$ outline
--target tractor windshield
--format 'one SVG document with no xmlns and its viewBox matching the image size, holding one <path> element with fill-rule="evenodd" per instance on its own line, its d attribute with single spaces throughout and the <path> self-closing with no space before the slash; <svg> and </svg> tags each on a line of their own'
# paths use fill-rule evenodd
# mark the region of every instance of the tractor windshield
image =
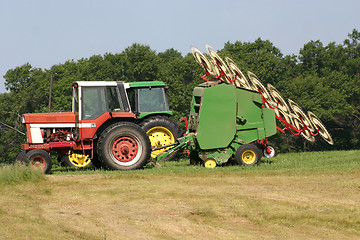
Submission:
<svg viewBox="0 0 360 240">
<path fill-rule="evenodd" d="M 167 99 L 165 92 L 165 89 L 162 87 L 153 87 L 151 88 L 139 88 L 138 91 L 138 109 L 140 113 L 147 112 L 158 112 L 169 111 L 169 109 Z"/>
<path fill-rule="evenodd" d="M 95 119 L 101 115 L 106 112 L 121 112 L 123 108 L 119 100 L 119 93 L 117 87 L 82 87 L 82 119 Z"/>
</svg>

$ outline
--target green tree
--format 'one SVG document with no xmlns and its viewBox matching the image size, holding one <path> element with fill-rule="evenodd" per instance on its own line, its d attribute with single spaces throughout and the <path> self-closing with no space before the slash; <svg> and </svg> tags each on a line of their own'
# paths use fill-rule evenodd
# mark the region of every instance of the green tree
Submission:
<svg viewBox="0 0 360 240">
<path fill-rule="evenodd" d="M 174 112 L 174 117 L 177 121 L 181 117 L 187 116 L 190 108 L 191 98 L 193 89 L 198 83 L 204 81 L 199 77 L 197 77 L 202 75 L 201 71 L 202 71 L 201 67 L 196 63 L 191 53 L 184 57 L 177 51 L 173 49 L 169 49 L 162 53 L 158 53 L 159 63 L 159 80 L 166 82 L 169 86 L 168 94 L 170 107 Z"/>
<path fill-rule="evenodd" d="M 145 45 L 138 44 L 134 43 L 131 47 L 126 48 L 123 53 L 126 59 L 129 64 L 128 66 L 130 69 L 129 73 L 132 75 L 128 76 L 129 81 L 151 81 L 155 80 L 158 76 L 158 65 L 157 56 L 155 51 L 151 50 L 149 46 Z"/>
<path fill-rule="evenodd" d="M 238 67 L 242 70 L 245 75 L 248 70 L 256 74 L 259 79 L 266 85 L 268 83 L 274 84 L 282 80 L 286 75 L 286 67 L 283 60 L 283 56 L 280 50 L 273 45 L 269 40 L 265 40 L 265 41 L 260 38 L 258 38 L 255 42 L 251 43 L 250 42 L 244 43 L 238 41 L 233 44 L 229 42 L 225 44 L 224 49 L 219 51 L 219 55 L 224 56 L 222 57 L 228 56 L 236 62 Z"/>
</svg>

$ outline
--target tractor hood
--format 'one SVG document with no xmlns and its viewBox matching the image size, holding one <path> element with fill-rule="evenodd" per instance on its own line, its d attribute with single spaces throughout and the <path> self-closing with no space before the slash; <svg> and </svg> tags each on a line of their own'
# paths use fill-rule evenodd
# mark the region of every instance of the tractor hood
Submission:
<svg viewBox="0 0 360 240">
<path fill-rule="evenodd" d="M 23 123 L 50 123 L 75 123 L 75 113 L 73 112 L 56 112 L 54 113 L 36 113 L 24 114 L 23 117 Z"/>
</svg>

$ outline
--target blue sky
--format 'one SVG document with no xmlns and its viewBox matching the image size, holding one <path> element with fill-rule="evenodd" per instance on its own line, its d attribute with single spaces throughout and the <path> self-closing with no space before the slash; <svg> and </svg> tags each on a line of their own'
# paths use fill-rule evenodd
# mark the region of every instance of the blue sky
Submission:
<svg viewBox="0 0 360 240">
<path fill-rule="evenodd" d="M 178 1 L 164 0 L 138 1 L 110 0 L 64 0 L 60 1 L 50 0 L 2 0 L 0 6 L 0 93 L 5 91 L 3 75 L 9 70 L 28 62 L 35 68 L 49 69 L 53 65 L 63 63 L 69 60 L 77 60 L 90 57 L 97 54 L 114 53 L 119 53 L 134 43 L 139 43 L 148 45 L 157 52 L 162 52 L 172 47 L 184 55 L 190 52 L 190 46 L 194 45 L 204 52 L 206 43 L 210 44 L 216 49 L 222 49 L 225 43 L 238 41 L 251 42 L 260 37 L 264 40 L 269 40 L 285 54 L 297 54 L 302 47 L 311 40 L 319 40 L 325 44 L 332 42 L 341 43 L 354 28 L 360 31 L 360 1 L 356 0 L 329 1 L 321 0 L 303 0 L 299 1 L 285 0 L 186 0 Z"/>
</svg>

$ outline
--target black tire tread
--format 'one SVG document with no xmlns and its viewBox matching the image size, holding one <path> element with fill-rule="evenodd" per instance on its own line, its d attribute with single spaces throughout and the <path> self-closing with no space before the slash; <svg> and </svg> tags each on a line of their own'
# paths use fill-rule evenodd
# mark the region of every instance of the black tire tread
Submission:
<svg viewBox="0 0 360 240">
<path fill-rule="evenodd" d="M 160 122 L 165 122 L 167 123 L 175 129 L 174 133 L 172 130 L 172 132 L 175 138 L 178 138 L 182 136 L 183 135 L 183 131 L 179 125 L 172 119 L 166 116 L 160 115 L 161 116 L 156 116 L 145 119 L 142 123 L 141 121 L 140 126 L 144 129 L 145 127 L 151 125 L 149 124 L 156 126 L 157 123 Z M 151 128 L 147 129 L 148 130 Z"/>
<path fill-rule="evenodd" d="M 251 165 L 255 165 L 259 164 L 263 153 L 262 152 L 256 145 L 252 144 L 243 144 L 245 145 L 241 145 L 237 150 L 235 154 L 235 161 L 240 165 L 244 165 L 248 166 Z M 242 153 L 246 150 L 250 150 L 254 152 L 255 152 L 256 156 L 256 161 L 252 164 L 245 164 L 242 160 Z"/>
<path fill-rule="evenodd" d="M 158 126 L 162 126 L 167 128 L 174 136 L 175 140 L 183 136 L 183 131 L 181 128 L 174 120 L 167 116 L 161 115 L 156 115 L 158 116 L 153 116 L 144 120 L 144 121 L 140 123 L 140 125 L 145 132 L 146 132 L 153 127 Z M 180 153 L 178 150 L 177 152 L 172 154 L 165 158 L 161 160 L 163 161 L 167 161 L 174 160 Z"/>
<path fill-rule="evenodd" d="M 272 143 L 267 143 L 267 145 L 272 147 L 274 149 L 275 153 L 273 157 L 277 156 L 278 153 L 276 145 Z M 262 152 L 263 154 L 261 155 L 265 157 L 264 153 L 265 149 L 263 147 Z"/>
<path fill-rule="evenodd" d="M 104 130 L 101 134 L 98 140 L 97 147 L 97 153 L 98 159 L 103 167 L 108 169 L 119 170 L 130 170 L 142 168 L 147 162 L 150 158 L 151 150 L 150 141 L 146 133 L 142 129 L 142 128 L 135 124 L 130 122 L 119 122 L 111 125 Z M 115 164 L 111 164 L 111 161 L 107 160 L 102 148 L 106 147 L 106 141 L 108 137 L 113 131 L 117 131 L 119 129 L 126 129 L 126 128 L 135 130 L 141 139 L 142 137 L 144 141 L 143 152 L 140 160 L 134 164 L 130 166 L 121 166 L 119 165 L 115 166 Z"/>
<path fill-rule="evenodd" d="M 25 163 L 26 159 L 26 152 L 27 151 L 23 150 L 17 155 L 16 160 L 17 161 L 19 161 L 21 163 Z"/>
<path fill-rule="evenodd" d="M 36 156 L 40 156 L 44 158 L 46 163 L 46 164 L 43 170 L 42 171 L 43 173 L 48 174 L 50 171 L 52 167 L 52 160 L 49 154 L 49 153 L 42 149 L 32 149 L 26 153 L 26 164 L 28 164 L 29 165 L 32 158 Z"/>
</svg>

